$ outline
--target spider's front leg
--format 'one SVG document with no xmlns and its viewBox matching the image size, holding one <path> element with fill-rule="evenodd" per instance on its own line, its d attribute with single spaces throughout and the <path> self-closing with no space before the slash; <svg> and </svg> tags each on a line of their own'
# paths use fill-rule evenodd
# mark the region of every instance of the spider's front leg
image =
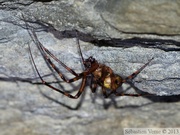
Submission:
<svg viewBox="0 0 180 135">
<path fill-rule="evenodd" d="M 123 79 L 122 83 L 128 82 L 127 81 L 127 80 L 135 78 L 151 61 L 155 58 L 153 58 L 151 59 L 139 69 L 129 76 L 124 79 Z M 123 93 L 119 93 L 115 91 L 114 94 L 117 96 L 131 96 L 135 97 L 144 96 L 150 96 L 153 94 L 133 94 Z"/>
<path fill-rule="evenodd" d="M 43 45 L 39 40 L 37 37 L 37 36 L 35 32 L 36 31 L 30 30 L 32 31 L 28 31 L 30 35 L 32 33 L 33 38 L 34 36 L 34 41 L 36 44 L 39 50 L 40 50 L 43 57 L 45 61 L 46 61 L 50 64 L 53 69 L 54 67 L 54 69 L 59 75 L 63 80 L 67 82 L 72 82 L 73 80 L 69 81 L 66 80 L 68 79 L 65 79 L 65 78 L 59 70 L 53 63 L 50 59 L 50 57 L 52 58 L 56 61 L 61 65 L 72 74 L 78 78 L 81 76 L 78 74 L 73 70 L 67 66 L 56 57 L 45 47 Z M 74 79 L 75 82 L 77 80 L 75 79 Z"/>
<path fill-rule="evenodd" d="M 92 93 L 95 93 L 98 85 L 93 75 L 92 74 L 91 79 L 90 86 Z"/>
<path fill-rule="evenodd" d="M 124 79 L 123 78 L 123 83 L 127 82 L 127 80 L 135 78 L 147 65 L 155 58 L 153 58 L 151 59 L 139 69 L 129 76 Z"/>
<path fill-rule="evenodd" d="M 41 80 L 42 84 L 43 84 L 49 87 L 50 88 L 51 88 L 56 91 L 70 98 L 76 99 L 79 98 L 79 97 L 82 93 L 84 90 L 86 83 L 87 78 L 87 74 L 84 73 L 86 72 L 80 73 L 84 75 L 83 77 L 82 75 L 82 82 L 79 90 L 75 96 L 72 95 L 67 92 L 65 92 L 51 85 L 44 80 L 40 74 L 40 72 L 38 70 L 32 55 L 32 53 L 29 45 L 30 55 L 31 59 L 36 71 L 38 75 Z M 74 80 L 76 79 L 72 79 L 70 80 Z"/>
</svg>

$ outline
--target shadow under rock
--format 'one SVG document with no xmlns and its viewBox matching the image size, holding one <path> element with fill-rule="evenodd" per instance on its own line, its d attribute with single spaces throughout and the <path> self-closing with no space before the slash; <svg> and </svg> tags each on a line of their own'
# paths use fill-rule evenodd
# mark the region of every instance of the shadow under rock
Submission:
<svg viewBox="0 0 180 135">
<path fill-rule="evenodd" d="M 108 39 L 99 39 L 89 33 L 84 33 L 75 29 L 71 30 L 67 30 L 61 31 L 57 30 L 54 26 L 46 22 L 41 21 L 37 19 L 35 20 L 25 19 L 19 18 L 19 19 L 31 24 L 33 26 L 28 26 L 35 29 L 35 32 L 42 31 L 49 32 L 54 35 L 54 37 L 61 40 L 61 39 L 66 38 L 77 38 L 77 34 L 78 35 L 78 39 L 85 42 L 91 43 L 95 45 L 100 47 L 103 46 L 110 47 L 108 46 L 116 47 L 120 47 L 127 48 L 135 46 L 140 46 L 146 48 L 157 48 L 168 52 L 169 51 L 180 51 L 180 42 L 174 40 L 168 39 L 155 39 L 145 38 L 135 37 L 126 39 L 116 38 L 112 38 L 108 36 Z M 10 22 L 23 28 L 27 29 L 27 27 L 14 22 Z M 174 45 L 177 47 L 172 47 L 172 45 Z"/>
<path fill-rule="evenodd" d="M 101 96 L 96 93 L 95 93 L 93 97 L 91 97 L 92 99 L 92 101 L 95 105 L 96 103 L 96 99 L 101 98 L 102 101 L 103 99 L 103 105 L 104 109 L 108 109 L 112 106 L 113 106 L 117 109 L 130 108 L 138 108 L 149 105 L 155 103 L 160 103 L 158 102 L 164 103 L 168 103 L 179 102 L 180 100 L 180 95 L 173 95 L 161 96 L 153 94 L 150 94 L 139 89 L 135 86 L 134 85 L 132 82 L 128 82 L 126 83 L 130 85 L 130 87 L 125 90 L 123 90 L 121 86 L 121 88 L 119 88 L 120 93 L 128 93 L 127 91 L 131 88 L 133 88 L 135 92 L 135 93 L 143 95 L 140 97 L 143 97 L 149 99 L 151 102 L 139 105 L 132 105 L 118 106 L 118 103 L 117 98 L 119 98 L 122 96 L 118 96 L 118 97 L 114 95 L 112 95 L 109 97 L 110 101 L 106 100 L 107 99 Z M 136 98 L 138 98 L 137 96 Z"/>
<path fill-rule="evenodd" d="M 180 101 L 180 95 L 161 95 L 163 96 L 153 94 L 148 96 L 143 96 L 146 98 L 147 98 L 153 102 L 176 102 Z M 145 92 L 144 92 L 136 87 L 132 82 L 128 82 L 129 85 L 138 93 L 144 94 L 145 95 L 149 93 Z"/>
<path fill-rule="evenodd" d="M 170 103 L 175 102 L 179 102 L 180 100 L 180 95 L 168 96 L 159 96 L 155 95 L 143 96 L 143 97 L 148 99 L 152 101 L 152 102 L 141 105 L 132 105 L 118 106 L 117 99 L 117 98 L 121 98 L 113 95 L 108 98 L 108 100 L 107 99 L 102 96 L 104 95 L 98 95 L 98 93 L 93 93 L 91 97 L 92 103 L 95 104 L 96 104 L 96 100 L 100 98 L 103 102 L 102 106 L 103 106 L 104 109 L 108 109 L 112 106 L 113 106 L 118 109 L 129 108 L 137 108 L 152 104 L 156 102 Z M 86 90 L 85 90 L 80 97 L 80 99 L 79 100 L 71 99 L 70 100 L 78 101 L 76 106 L 74 107 L 70 106 L 65 103 L 59 101 L 54 98 L 47 95 L 41 91 L 40 92 L 44 97 L 60 105 L 61 105 L 66 108 L 72 110 L 78 110 L 82 105 L 83 104 L 86 92 Z M 38 82 L 34 82 L 34 80 L 40 79 L 38 78 L 26 78 L 12 77 L 6 78 L 8 77 L 0 77 L 0 81 L 13 82 L 17 83 L 20 82 L 24 82 L 29 83 L 35 85 L 43 85 L 43 84 Z M 129 83 L 129 82 L 127 83 L 131 86 L 128 88 L 132 88 L 139 94 L 147 95 L 150 93 L 143 92 L 134 86 L 133 83 Z M 120 89 L 124 92 L 128 91 L 128 89 L 124 90 L 123 91 L 121 87 Z M 75 90 L 73 90 L 69 92 L 73 92 Z M 44 77 L 48 76 L 50 75 L 46 75 Z M 88 87 L 87 85 L 86 89 Z M 110 101 L 107 101 L 109 100 L 110 98 Z M 54 81 L 53 83 L 55 83 Z M 59 84 L 60 86 L 60 83 Z M 61 94 L 60 95 L 61 97 Z"/>
<path fill-rule="evenodd" d="M 39 92 L 46 98 L 64 107 L 70 110 L 79 110 L 77 109 L 81 108 L 82 105 L 85 97 L 85 92 L 83 93 L 82 94 L 79 101 L 78 102 L 75 107 L 73 107 L 69 105 L 68 105 L 65 103 L 59 101 L 54 98 L 51 97 L 41 91 Z M 76 100 L 74 99 L 69 99 L 72 100 Z"/>
</svg>

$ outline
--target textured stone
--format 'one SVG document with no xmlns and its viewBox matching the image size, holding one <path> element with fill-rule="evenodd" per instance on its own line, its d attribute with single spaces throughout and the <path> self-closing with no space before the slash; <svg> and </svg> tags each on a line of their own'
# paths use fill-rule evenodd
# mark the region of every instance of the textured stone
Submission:
<svg viewBox="0 0 180 135">
<path fill-rule="evenodd" d="M 102 135 L 100 134 L 109 135 L 118 135 L 123 133 L 123 128 L 138 127 L 153 127 L 157 128 L 174 127 L 180 127 L 179 114 L 180 105 L 179 101 L 180 97 L 180 75 L 179 30 L 179 2 L 162 0 L 156 1 L 143 1 L 139 0 L 133 1 L 126 0 L 122 1 L 110 0 L 112 1 L 94 0 L 70 0 L 52 1 L 50 2 L 14 0 L 15 1 L 0 1 L 0 94 L 0 135 L 57 135 L 61 134 L 72 135 Z M 105 100 L 102 95 L 100 87 L 95 94 L 92 94 L 89 86 L 86 87 L 85 92 L 80 99 L 74 100 L 66 97 L 56 92 L 45 86 L 35 83 L 41 80 L 32 78 L 37 77 L 30 59 L 28 44 L 31 46 L 33 56 L 39 70 L 42 75 L 49 75 L 43 78 L 49 82 L 61 81 L 58 83 L 51 84 L 63 90 L 74 90 L 73 95 L 78 89 L 81 81 L 70 84 L 65 83 L 60 79 L 56 79 L 48 68 L 32 39 L 24 27 L 24 22 L 19 19 L 23 13 L 28 20 L 43 22 L 52 25 L 58 32 L 48 27 L 42 29 L 42 25 L 35 23 L 29 24 L 35 28 L 39 40 L 56 56 L 63 62 L 79 73 L 82 71 L 82 67 L 73 30 L 76 29 L 80 32 L 80 43 L 83 54 L 85 58 L 92 56 L 100 62 L 110 66 L 116 73 L 125 77 L 131 74 L 153 57 L 155 59 L 133 80 L 133 84 L 123 84 L 122 90 L 132 93 L 143 91 L 160 96 L 140 97 L 111 97 Z M 65 69 L 59 66 L 60 70 L 69 77 L 73 77 Z M 60 35 L 64 30 L 71 35 L 67 36 L 68 34 L 63 39 Z M 93 39 L 98 39 L 95 45 L 90 42 Z M 83 39 L 86 35 L 88 39 Z"/>
</svg>

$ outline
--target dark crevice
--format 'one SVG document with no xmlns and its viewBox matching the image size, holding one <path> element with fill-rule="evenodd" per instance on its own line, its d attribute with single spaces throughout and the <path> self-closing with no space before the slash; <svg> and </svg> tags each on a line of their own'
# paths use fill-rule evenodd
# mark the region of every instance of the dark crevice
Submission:
<svg viewBox="0 0 180 135">
<path fill-rule="evenodd" d="M 145 38 L 135 37 L 127 39 L 116 38 L 112 38 L 108 37 L 108 39 L 99 39 L 92 35 L 88 33 L 84 33 L 80 31 L 74 29 L 72 30 L 68 30 L 60 31 L 54 28 L 55 27 L 48 23 L 46 23 L 38 20 L 32 21 L 34 20 L 24 20 L 24 18 L 18 18 L 22 21 L 28 22 L 31 26 L 30 25 L 28 26 L 31 30 L 32 29 L 37 32 L 43 31 L 48 32 L 53 34 L 55 38 L 60 39 L 60 40 L 64 38 L 76 38 L 78 37 L 80 41 L 88 42 L 100 47 L 104 46 L 107 47 L 117 47 L 128 48 L 136 46 L 138 46 L 146 48 L 153 48 L 162 50 L 167 52 L 172 51 L 180 51 L 180 42 L 174 40 L 168 39 L 155 39 Z M 13 21 L 8 21 L 3 20 L 3 21 L 17 25 L 25 29 L 28 27 L 17 22 Z"/>
<path fill-rule="evenodd" d="M 0 2 L 0 10 L 21 10 L 28 6 L 29 6 L 37 2 L 41 2 L 46 3 L 53 1 L 53 0 L 32 0 L 20 2 L 18 0 L 16 1 L 4 1 Z M 55 1 L 57 0 L 54 0 Z"/>
<path fill-rule="evenodd" d="M 79 39 L 85 42 L 88 42 L 100 47 L 104 46 L 107 47 L 119 47 L 128 48 L 136 46 L 139 46 L 147 48 L 155 48 L 160 49 L 166 51 L 180 51 L 180 42 L 172 40 L 156 39 L 140 38 L 136 37 L 129 39 L 112 38 L 110 39 L 102 39 L 100 40 L 94 37 L 89 34 L 87 34 L 80 32 L 76 30 L 56 31 L 58 30 L 53 29 L 55 30 L 50 29 L 52 30 L 47 31 L 51 33 L 52 33 L 55 37 L 59 39 L 66 38 L 74 38 L 78 36 Z M 168 45 L 173 45 L 177 47 L 171 47 Z"/>
<path fill-rule="evenodd" d="M 115 38 L 103 39 L 99 39 L 95 37 L 90 34 L 81 32 L 77 30 L 70 30 L 60 31 L 56 29 L 50 24 L 39 21 L 38 20 L 34 21 L 24 20 L 27 22 L 32 23 L 30 24 L 35 24 L 41 26 L 37 29 L 34 30 L 37 31 L 44 31 L 49 32 L 53 34 L 55 38 L 59 39 L 68 38 L 77 38 L 77 34 L 79 39 L 85 42 L 88 42 L 100 47 L 104 46 L 109 47 L 120 47 L 127 48 L 137 46 L 139 46 L 147 48 L 155 48 L 163 50 L 167 52 L 170 51 L 180 51 L 180 42 L 174 40 L 166 39 L 155 39 L 143 38 L 135 37 L 128 39 Z"/>
<path fill-rule="evenodd" d="M 14 1 L 10 2 L 4 1 L 5 2 L 1 2 L 0 5 L 0 10 L 9 10 L 7 11 L 12 10 L 21 10 L 27 6 L 28 6 L 34 3 L 34 1 L 30 1 L 20 2 L 16 1 L 18 2 Z"/>
</svg>

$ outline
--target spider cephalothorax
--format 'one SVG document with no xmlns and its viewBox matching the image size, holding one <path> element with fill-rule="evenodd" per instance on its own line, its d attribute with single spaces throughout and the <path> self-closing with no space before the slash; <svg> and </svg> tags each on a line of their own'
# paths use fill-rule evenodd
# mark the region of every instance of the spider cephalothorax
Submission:
<svg viewBox="0 0 180 135">
<path fill-rule="evenodd" d="M 97 69 L 98 65 L 98 62 L 94 59 L 96 58 L 94 58 L 91 56 L 83 62 L 85 69 L 88 69 L 95 66 Z"/>
<path fill-rule="evenodd" d="M 37 37 L 35 32 L 32 30 L 29 32 L 34 39 L 37 46 L 41 52 L 42 55 L 46 61 L 58 74 L 65 82 L 70 83 L 80 79 L 82 79 L 82 82 L 79 90 L 75 96 L 72 95 L 53 86 L 46 82 L 41 76 L 36 65 L 32 55 L 31 50 L 30 51 L 30 55 L 34 66 L 40 79 L 41 79 L 42 83 L 54 90 L 59 92 L 64 95 L 70 98 L 77 98 L 81 95 L 84 90 L 88 76 L 91 76 L 91 85 L 90 85 L 92 92 L 96 92 L 95 91 L 98 85 L 102 87 L 102 91 L 104 96 L 107 97 L 112 94 L 114 94 L 117 96 L 142 96 L 138 94 L 132 94 L 118 93 L 116 90 L 125 82 L 129 79 L 132 79 L 138 74 L 150 63 L 153 58 L 151 59 L 138 70 L 129 76 L 124 79 L 120 76 L 116 74 L 114 74 L 113 70 L 109 67 L 103 64 L 98 63 L 96 59 L 94 59 L 91 55 L 88 59 L 84 60 L 80 47 L 79 40 L 78 41 L 78 46 L 83 65 L 85 70 L 81 73 L 77 73 L 73 70 L 67 66 L 58 59 L 46 48 L 41 44 Z M 66 78 L 51 60 L 52 59 L 53 59 L 63 66 L 65 68 L 73 75 L 75 76 L 74 78 L 70 79 L 66 79 Z M 109 89 L 111 92 L 107 96 L 106 92 L 106 89 Z"/>
</svg>

